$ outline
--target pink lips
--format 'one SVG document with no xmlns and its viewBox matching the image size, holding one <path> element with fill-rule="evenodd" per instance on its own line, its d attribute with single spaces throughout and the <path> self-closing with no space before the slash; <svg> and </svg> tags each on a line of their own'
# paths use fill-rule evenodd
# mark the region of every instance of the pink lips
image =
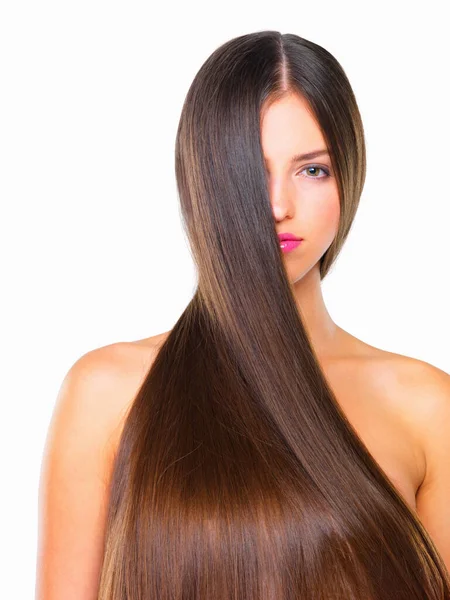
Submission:
<svg viewBox="0 0 450 600">
<path fill-rule="evenodd" d="M 293 250 L 301 244 L 302 238 L 298 238 L 298 237 L 291 233 L 285 232 L 287 233 L 282 233 L 278 234 L 280 242 L 280 246 L 281 250 L 285 253 L 289 252 Z"/>
</svg>

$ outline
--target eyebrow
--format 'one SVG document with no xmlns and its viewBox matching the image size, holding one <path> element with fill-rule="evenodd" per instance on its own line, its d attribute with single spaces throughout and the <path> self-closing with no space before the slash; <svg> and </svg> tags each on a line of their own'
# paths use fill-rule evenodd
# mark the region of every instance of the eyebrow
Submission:
<svg viewBox="0 0 450 600">
<path fill-rule="evenodd" d="M 302 154 L 298 154 L 292 157 L 290 161 L 291 164 L 294 164 L 303 160 L 310 160 L 322 155 L 327 155 L 329 154 L 327 150 L 325 149 L 321 149 Z M 267 160 L 265 157 L 265 161 L 267 162 Z"/>
</svg>

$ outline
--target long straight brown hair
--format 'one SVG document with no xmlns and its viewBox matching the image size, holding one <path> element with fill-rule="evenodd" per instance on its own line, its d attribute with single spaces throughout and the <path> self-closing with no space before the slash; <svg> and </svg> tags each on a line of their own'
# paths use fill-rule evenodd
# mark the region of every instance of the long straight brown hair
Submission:
<svg viewBox="0 0 450 600">
<path fill-rule="evenodd" d="M 307 100 L 325 138 L 339 186 L 340 222 L 337 236 L 320 261 L 321 280 L 330 269 L 349 232 L 364 184 L 366 164 L 363 128 L 354 93 L 341 65 L 326 49 L 299 36 L 271 31 L 260 31 L 232 39 L 215 50 L 196 74 L 183 105 L 176 141 L 175 167 L 183 221 L 198 271 L 198 283 L 193 297 L 162 345 L 127 414 L 113 467 L 99 600 L 222 600 L 341 599 L 450 600 L 449 571 L 420 521 L 374 459 L 342 411 L 322 371 L 296 305 L 279 246 L 268 191 L 260 134 L 261 118 L 268 105 L 288 93 L 296 93 Z"/>
</svg>

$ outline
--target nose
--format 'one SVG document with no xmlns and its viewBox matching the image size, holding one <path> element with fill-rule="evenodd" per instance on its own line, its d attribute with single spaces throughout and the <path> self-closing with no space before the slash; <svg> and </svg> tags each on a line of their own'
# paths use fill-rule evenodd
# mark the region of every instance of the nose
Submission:
<svg viewBox="0 0 450 600">
<path fill-rule="evenodd" d="M 295 212 L 295 204 L 292 192 L 289 188 L 288 184 L 281 178 L 277 180 L 273 178 L 268 184 L 273 216 L 277 222 L 280 222 L 287 218 L 292 218 Z"/>
</svg>

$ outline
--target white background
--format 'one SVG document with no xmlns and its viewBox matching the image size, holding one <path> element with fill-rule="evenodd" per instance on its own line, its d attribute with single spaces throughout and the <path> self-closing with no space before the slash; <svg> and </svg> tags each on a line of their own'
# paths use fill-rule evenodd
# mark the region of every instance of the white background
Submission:
<svg viewBox="0 0 450 600">
<path fill-rule="evenodd" d="M 325 300 L 333 320 L 352 334 L 377 347 L 419 358 L 449 372 L 449 159 L 449 58 L 448 25 L 442 15 L 446 2 L 302 2 L 174 3 L 77 1 L 73 2 L 24 2 L 13 0 L 0 4 L 0 165 L 2 302 L 1 319 L 2 362 L 1 393 L 3 423 L 1 512 L 2 550 L 2 597 L 26 599 L 34 595 L 37 536 L 37 494 L 42 451 L 57 392 L 67 370 L 85 352 L 106 344 L 150 336 L 172 328 L 195 289 L 196 276 L 181 225 L 174 170 L 174 142 L 182 103 L 194 75 L 215 48 L 236 35 L 267 29 L 300 35 L 325 47 L 339 60 L 351 81 L 362 115 L 366 136 L 368 166 L 366 183 L 353 229 L 331 274 L 322 282 Z"/>
</svg>

